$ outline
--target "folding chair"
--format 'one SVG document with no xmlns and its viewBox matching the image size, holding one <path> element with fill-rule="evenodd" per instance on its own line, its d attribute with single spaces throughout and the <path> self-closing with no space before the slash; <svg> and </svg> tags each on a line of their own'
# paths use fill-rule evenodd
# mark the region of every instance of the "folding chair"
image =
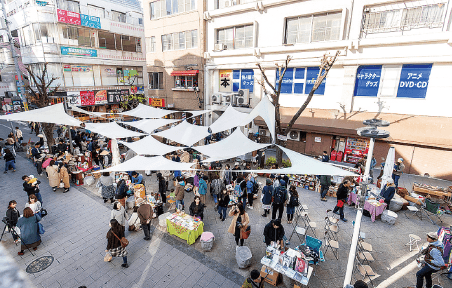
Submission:
<svg viewBox="0 0 452 288">
<path fill-rule="evenodd" d="M 295 220 L 296 221 L 292 222 L 293 230 L 289 238 L 289 243 L 291 239 L 293 235 L 293 234 L 297 234 L 298 237 L 301 243 L 305 242 L 300 237 L 306 238 L 306 229 L 302 227 L 299 226 L 298 222 L 304 213 L 307 213 L 302 211 L 301 209 L 297 209 L 295 213 Z"/>
<path fill-rule="evenodd" d="M 325 242 L 324 240 L 325 246 L 325 255 L 328 249 L 330 249 L 338 261 L 338 253 L 339 245 L 338 241 L 329 238 L 329 234 L 326 230 L 325 232 Z"/>
<path fill-rule="evenodd" d="M 436 223 L 430 217 L 430 216 L 434 216 L 438 218 L 438 219 L 442 224 L 442 220 L 441 217 L 443 213 L 439 210 L 440 203 L 435 203 L 430 200 L 431 199 L 426 198 L 423 206 L 422 204 L 421 210 L 434 225 L 436 225 Z"/>
<path fill-rule="evenodd" d="M 315 231 L 315 230 L 317 226 L 315 222 L 311 221 L 307 212 L 301 212 L 300 214 L 300 218 L 303 222 L 306 230 L 306 232 L 310 229 L 312 232 L 314 236 L 316 236 Z"/>
<path fill-rule="evenodd" d="M 377 275 L 369 265 L 363 265 L 358 259 L 357 264 L 357 268 L 360 273 L 363 277 L 363 281 L 366 282 L 366 278 L 368 278 L 373 288 L 372 276 L 376 276 Z"/>
<path fill-rule="evenodd" d="M 339 219 L 334 217 L 332 211 L 333 210 L 327 210 L 327 215 L 325 218 L 325 225 L 324 229 L 330 234 L 330 237 L 337 241 L 338 239 L 339 226 L 338 223 L 339 223 Z"/>
<path fill-rule="evenodd" d="M 421 240 L 422 239 L 418 236 L 414 234 L 409 234 L 409 242 L 404 245 L 410 247 L 410 253 L 412 250 L 412 248 L 415 244 L 416 246 L 418 251 L 420 251 L 418 244 Z"/>
<path fill-rule="evenodd" d="M 359 241 L 358 242 L 358 249 L 361 251 L 366 251 L 371 252 L 373 251 L 372 246 L 372 245 L 367 243 L 362 240 L 361 240 Z"/>
</svg>

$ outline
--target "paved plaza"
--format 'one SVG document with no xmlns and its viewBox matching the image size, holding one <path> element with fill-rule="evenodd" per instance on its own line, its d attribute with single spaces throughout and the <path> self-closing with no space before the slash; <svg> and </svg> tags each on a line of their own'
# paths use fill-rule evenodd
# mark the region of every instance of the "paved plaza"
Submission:
<svg viewBox="0 0 452 288">
<path fill-rule="evenodd" d="M 215 236 L 215 243 L 212 252 L 203 252 L 199 240 L 190 247 L 183 241 L 167 234 L 158 224 L 157 219 L 152 222 L 154 229 L 151 241 L 144 241 L 142 232 L 126 232 L 126 236 L 130 243 L 127 248 L 130 267 L 126 269 L 121 267 L 122 259 L 116 257 L 109 264 L 103 261 L 106 244 L 106 237 L 112 204 L 104 204 L 95 187 L 73 186 L 68 193 L 63 194 L 61 188 L 56 192 L 52 191 L 45 176 L 38 176 L 42 183 L 40 187 L 45 207 L 49 214 L 42 221 L 46 231 L 42 238 L 42 243 L 33 257 L 27 250 L 24 256 L 17 256 L 20 247 L 15 245 L 10 234 L 3 236 L 2 244 L 23 270 L 37 257 L 51 255 L 55 258 L 54 263 L 44 271 L 34 274 L 27 274 L 35 287 L 78 287 L 82 285 L 93 287 L 239 287 L 251 270 L 261 268 L 260 260 L 265 254 L 262 232 L 271 217 L 263 218 L 260 200 L 255 200 L 254 210 L 248 209 L 252 231 L 249 239 L 245 240 L 245 245 L 251 249 L 253 256 L 251 268 L 239 269 L 235 259 L 235 242 L 232 235 L 226 232 L 232 218 L 222 222 L 213 207 L 213 199 L 208 197 L 204 231 L 211 231 Z M 366 241 L 373 246 L 375 262 L 369 264 L 379 276 L 374 281 L 374 287 L 405 287 L 414 285 L 417 268 L 413 263 L 415 259 L 415 252 L 409 252 L 409 248 L 404 245 L 409 240 L 408 235 L 414 233 L 425 239 L 425 233 L 437 230 L 439 226 L 433 224 L 427 219 L 421 220 L 407 211 L 399 211 L 396 225 L 390 226 L 378 220 L 372 223 L 369 217 L 363 217 L 361 232 L 366 232 Z M 325 261 L 315 267 L 315 275 L 310 279 L 309 287 L 341 287 L 344 279 L 356 211 L 353 207 L 345 206 L 345 216 L 349 221 L 340 223 L 339 240 L 339 260 L 330 252 L 325 254 Z M 8 201 L 13 199 L 18 202 L 18 208 L 22 211 L 26 200 L 26 194 L 23 190 L 21 176 L 25 174 L 36 174 L 36 170 L 22 152 L 16 158 L 17 172 L 2 175 L 0 201 L 0 214 L 4 216 Z M 323 239 L 323 221 L 327 209 L 332 209 L 335 205 L 335 199 L 329 197 L 327 202 L 321 202 L 318 192 L 299 189 L 301 203 L 309 206 L 309 216 L 317 223 L 316 238 Z M 403 174 L 399 186 L 410 188 L 413 181 L 449 187 L 449 182 Z M 157 185 L 155 173 L 146 180 L 148 191 L 155 190 Z M 292 231 L 292 227 L 283 215 L 283 225 L 288 236 Z M 440 281 L 443 287 L 452 287 L 452 281 L 440 276 Z M 283 283 L 277 287 L 293 287 L 293 282 L 285 277 Z M 185 202 L 187 208 L 193 199 L 193 193 L 186 193 Z M 443 226 L 451 226 L 452 217 L 445 214 Z M 291 242 L 291 248 L 301 243 L 295 235 Z M 354 273 L 354 279 L 361 279 L 361 275 Z M 0 133 L 6 134 L 4 127 L 0 127 Z M 259 178 L 259 182 L 265 182 L 264 178 Z M 267 283 L 264 287 L 273 287 Z"/>
</svg>

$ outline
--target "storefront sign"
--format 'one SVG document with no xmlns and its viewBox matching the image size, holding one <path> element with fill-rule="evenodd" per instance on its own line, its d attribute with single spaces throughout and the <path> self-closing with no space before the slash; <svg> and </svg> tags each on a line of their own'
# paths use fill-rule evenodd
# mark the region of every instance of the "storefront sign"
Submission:
<svg viewBox="0 0 452 288">
<path fill-rule="evenodd" d="M 232 92 L 232 70 L 220 70 L 219 73 L 219 91 L 222 92 Z"/>
<path fill-rule="evenodd" d="M 107 90 L 95 90 L 94 93 L 95 103 L 96 105 L 101 104 L 106 104 L 108 103 L 107 96 Z"/>
<path fill-rule="evenodd" d="M 418 98 L 425 98 L 428 86 L 429 78 L 431 72 L 432 64 L 404 64 L 402 67 L 400 79 L 398 88 L 397 97 Z"/>
<path fill-rule="evenodd" d="M 144 94 L 144 86 L 136 86 L 137 90 L 136 93 L 139 94 Z"/>
<path fill-rule="evenodd" d="M 57 8 L 58 22 L 61 22 L 74 25 L 81 25 L 80 14 L 74 12 L 58 9 Z"/>
<path fill-rule="evenodd" d="M 62 46 L 61 49 L 61 55 L 81 56 L 90 57 L 97 57 L 97 50 L 93 49 L 81 48 L 70 47 L 66 47 Z"/>
<path fill-rule="evenodd" d="M 306 77 L 305 94 L 309 94 L 312 89 L 313 88 L 319 73 L 319 68 L 317 67 L 309 67 L 307 68 Z M 325 87 L 325 79 L 324 79 L 317 89 L 314 94 L 319 95 L 324 95 Z"/>
<path fill-rule="evenodd" d="M 378 93 L 380 82 L 381 77 L 382 65 L 373 65 L 369 66 L 361 66 L 358 68 L 355 83 L 355 87 L 354 96 L 366 96 L 377 97 Z"/>
<path fill-rule="evenodd" d="M 71 65 L 63 65 L 63 71 L 66 72 L 71 72 Z"/>
<path fill-rule="evenodd" d="M 101 29 L 101 22 L 99 17 L 86 15 L 84 14 L 80 14 L 81 24 L 83 26 L 94 28 Z"/>
<path fill-rule="evenodd" d="M 315 137 L 314 140 L 316 143 L 321 143 L 321 137 Z"/>
<path fill-rule="evenodd" d="M 281 93 L 290 94 L 292 94 L 293 84 L 293 72 L 294 68 L 287 68 L 281 83 Z M 280 74 L 279 76 L 279 71 L 277 68 L 276 73 L 276 86 L 277 84 L 278 86 Z"/>
<path fill-rule="evenodd" d="M 109 104 L 111 104 L 120 103 L 126 101 L 128 98 L 129 92 L 130 91 L 126 89 L 122 89 L 120 90 L 107 90 L 107 99 Z"/>
<path fill-rule="evenodd" d="M 283 141 L 287 141 L 287 136 L 285 135 L 277 134 L 277 139 Z"/>
<path fill-rule="evenodd" d="M 72 91 L 74 92 L 67 92 L 67 100 L 70 105 L 73 105 L 80 106 L 81 104 L 80 92 L 76 91 Z"/>
<path fill-rule="evenodd" d="M 149 98 L 149 105 L 155 107 L 165 107 L 165 100 L 161 98 Z M 171 105 L 172 105 L 173 108 L 174 106 L 174 104 L 169 104 L 168 107 Z"/>
<path fill-rule="evenodd" d="M 36 4 L 43 7 L 47 5 L 49 3 L 45 1 L 41 1 L 37 0 L 36 1 L 35 0 Z"/>
<path fill-rule="evenodd" d="M 254 71 L 251 69 L 245 69 L 241 70 L 241 85 L 240 89 L 248 89 L 250 93 L 252 93 L 254 88 Z"/>
<path fill-rule="evenodd" d="M 94 91 L 80 91 L 81 106 L 88 106 L 95 105 L 95 102 Z"/>
<path fill-rule="evenodd" d="M 90 72 L 92 70 L 92 66 L 80 65 L 72 65 L 71 67 L 71 71 L 74 72 Z"/>
</svg>

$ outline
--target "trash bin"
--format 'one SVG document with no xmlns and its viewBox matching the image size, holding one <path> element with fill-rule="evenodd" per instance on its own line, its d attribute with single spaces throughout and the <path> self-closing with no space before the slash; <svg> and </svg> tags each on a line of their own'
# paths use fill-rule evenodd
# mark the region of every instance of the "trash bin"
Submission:
<svg viewBox="0 0 452 288">
<path fill-rule="evenodd" d="M 251 265 L 251 262 L 252 254 L 250 250 L 247 246 L 240 246 L 236 248 L 236 260 L 239 267 L 243 269 L 246 268 Z"/>
<path fill-rule="evenodd" d="M 203 251 L 211 251 L 215 238 L 212 232 L 203 232 L 200 239 L 201 243 L 201 248 L 202 246 Z"/>
</svg>

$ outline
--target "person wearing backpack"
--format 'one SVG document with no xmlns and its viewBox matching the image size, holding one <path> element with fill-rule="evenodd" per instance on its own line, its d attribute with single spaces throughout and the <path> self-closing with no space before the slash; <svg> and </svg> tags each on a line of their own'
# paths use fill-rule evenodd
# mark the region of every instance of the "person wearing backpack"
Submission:
<svg viewBox="0 0 452 288">
<path fill-rule="evenodd" d="M 272 204 L 273 208 L 272 213 L 272 220 L 276 219 L 276 214 L 279 209 L 279 215 L 278 219 L 281 219 L 287 199 L 287 191 L 286 184 L 284 180 L 280 180 L 279 183 L 280 184 L 275 190 L 274 188 L 274 192 L 272 196 Z"/>
<path fill-rule="evenodd" d="M 254 182 L 254 178 L 253 178 L 250 173 L 249 176 L 247 178 L 246 187 L 248 202 L 249 202 L 248 207 L 249 209 L 253 209 L 253 194 Z"/>
<path fill-rule="evenodd" d="M 247 194 L 246 191 L 246 179 L 244 179 L 243 175 L 239 175 L 236 181 L 236 185 L 235 188 L 238 194 L 238 201 L 242 203 L 244 208 L 246 207 Z"/>
<path fill-rule="evenodd" d="M 271 205 L 272 201 L 272 195 L 274 190 L 273 188 L 271 179 L 266 179 L 266 185 L 262 190 L 262 207 L 264 210 L 264 215 L 263 213 L 262 217 L 267 217 L 267 214 L 270 214 Z"/>
<path fill-rule="evenodd" d="M 122 179 L 118 182 L 116 190 L 115 197 L 118 201 L 124 207 L 126 207 L 127 193 L 128 188 L 124 179 Z"/>
<path fill-rule="evenodd" d="M 287 219 L 289 224 L 292 223 L 295 210 L 295 207 L 299 206 L 299 199 L 298 201 L 299 196 L 295 186 L 293 185 L 291 185 L 289 190 L 290 194 L 290 198 L 287 205 Z"/>
</svg>

